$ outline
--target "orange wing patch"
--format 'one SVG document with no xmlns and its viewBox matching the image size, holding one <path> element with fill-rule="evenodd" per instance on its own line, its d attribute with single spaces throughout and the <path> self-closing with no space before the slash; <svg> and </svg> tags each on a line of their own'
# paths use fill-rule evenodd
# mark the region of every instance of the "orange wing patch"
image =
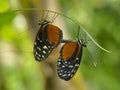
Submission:
<svg viewBox="0 0 120 90">
<path fill-rule="evenodd" d="M 52 45 L 57 46 L 59 42 L 61 37 L 60 38 L 61 34 L 61 30 L 57 27 L 51 24 L 50 23 L 47 27 L 47 28 L 48 42 Z"/>
<path fill-rule="evenodd" d="M 61 54 L 62 53 L 63 60 L 67 60 L 71 58 L 74 53 L 76 53 L 76 56 L 78 55 L 80 51 L 80 47 L 77 45 L 80 45 L 75 42 L 69 42 L 67 43 L 63 46 L 62 50 Z M 78 46 L 78 50 L 76 50 L 77 48 Z M 76 51 L 77 51 L 78 52 L 76 52 Z"/>
</svg>

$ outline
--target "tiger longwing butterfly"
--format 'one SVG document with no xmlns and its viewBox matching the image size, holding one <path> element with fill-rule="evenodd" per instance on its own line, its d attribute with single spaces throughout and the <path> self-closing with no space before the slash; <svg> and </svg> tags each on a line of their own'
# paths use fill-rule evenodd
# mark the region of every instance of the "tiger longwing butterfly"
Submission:
<svg viewBox="0 0 120 90">
<path fill-rule="evenodd" d="M 83 46 L 86 47 L 86 41 L 84 39 L 80 39 L 78 38 L 78 41 L 74 42 L 76 41 L 69 41 L 65 43 L 61 49 L 60 54 L 60 56 L 58 60 L 57 67 L 58 76 L 62 79 L 67 81 L 68 80 L 69 80 L 74 76 L 80 65 L 81 60 L 82 56 L 82 50 Z M 78 31 L 78 35 L 79 37 L 79 29 Z"/>
<path fill-rule="evenodd" d="M 63 33 L 62 32 L 57 26 L 53 25 L 49 22 L 45 20 L 45 22 L 44 20 L 41 24 L 40 22 L 41 26 L 37 34 L 34 45 L 34 49 L 33 53 L 34 51 L 34 56 L 37 61 L 41 61 L 47 58 L 54 48 L 57 47 L 63 37 Z"/>
</svg>

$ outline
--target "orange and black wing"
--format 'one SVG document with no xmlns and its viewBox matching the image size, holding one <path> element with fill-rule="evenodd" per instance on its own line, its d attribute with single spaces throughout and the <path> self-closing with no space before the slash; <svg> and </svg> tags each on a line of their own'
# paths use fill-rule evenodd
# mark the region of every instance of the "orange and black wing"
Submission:
<svg viewBox="0 0 120 90">
<path fill-rule="evenodd" d="M 56 26 L 55 26 L 51 24 L 46 24 L 48 25 L 44 24 L 46 25 L 42 25 L 39 30 L 36 37 L 34 44 L 34 49 L 33 53 L 34 51 L 34 56 L 37 61 L 41 61 L 47 58 L 54 48 L 57 47 L 63 37 L 62 31 Z"/>
<path fill-rule="evenodd" d="M 60 52 L 60 56 L 57 63 L 57 69 L 58 75 L 61 79 L 68 80 L 72 78 L 75 74 L 80 65 L 80 63 L 82 55 L 82 46 L 76 42 L 70 41 L 72 42 L 69 42 L 65 43 Z"/>
</svg>

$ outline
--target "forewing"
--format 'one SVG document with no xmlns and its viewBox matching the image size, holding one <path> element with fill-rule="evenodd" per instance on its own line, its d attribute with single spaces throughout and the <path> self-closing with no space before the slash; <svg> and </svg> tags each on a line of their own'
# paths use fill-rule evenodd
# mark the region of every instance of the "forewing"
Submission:
<svg viewBox="0 0 120 90">
<path fill-rule="evenodd" d="M 61 50 L 61 54 L 59 58 L 57 64 L 57 68 L 58 76 L 62 79 L 66 80 L 70 80 L 75 74 L 78 69 L 79 68 L 82 55 L 82 46 L 80 45 L 75 42 L 71 43 L 66 43 Z M 65 55 L 69 56 L 68 60 L 67 58 L 66 60 L 65 57 L 64 55 Z M 71 47 L 72 44 L 76 44 L 72 46 Z M 71 50 L 71 48 L 73 49 L 75 50 Z M 68 52 L 69 50 L 70 54 Z M 63 53 L 65 54 L 63 55 L 62 55 Z M 66 54 L 65 53 L 66 52 Z"/>
</svg>

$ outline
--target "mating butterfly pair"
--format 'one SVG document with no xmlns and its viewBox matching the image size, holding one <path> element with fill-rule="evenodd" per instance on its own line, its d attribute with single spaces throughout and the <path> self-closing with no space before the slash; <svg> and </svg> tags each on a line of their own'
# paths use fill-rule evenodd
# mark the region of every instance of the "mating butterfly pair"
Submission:
<svg viewBox="0 0 120 90">
<path fill-rule="evenodd" d="M 61 29 L 56 26 L 51 24 L 51 23 L 45 20 L 39 24 L 41 25 L 36 37 L 34 45 L 34 56 L 37 61 L 41 61 L 47 58 L 55 47 L 56 47 L 61 43 L 65 43 L 61 49 L 60 52 L 60 56 L 57 63 L 57 68 L 58 76 L 62 79 L 66 80 L 70 80 L 75 74 L 80 65 L 80 63 L 82 55 L 82 47 L 85 46 L 86 48 L 86 42 L 83 40 L 78 38 L 78 41 L 74 41 L 66 40 L 63 39 L 63 34 Z"/>
</svg>

